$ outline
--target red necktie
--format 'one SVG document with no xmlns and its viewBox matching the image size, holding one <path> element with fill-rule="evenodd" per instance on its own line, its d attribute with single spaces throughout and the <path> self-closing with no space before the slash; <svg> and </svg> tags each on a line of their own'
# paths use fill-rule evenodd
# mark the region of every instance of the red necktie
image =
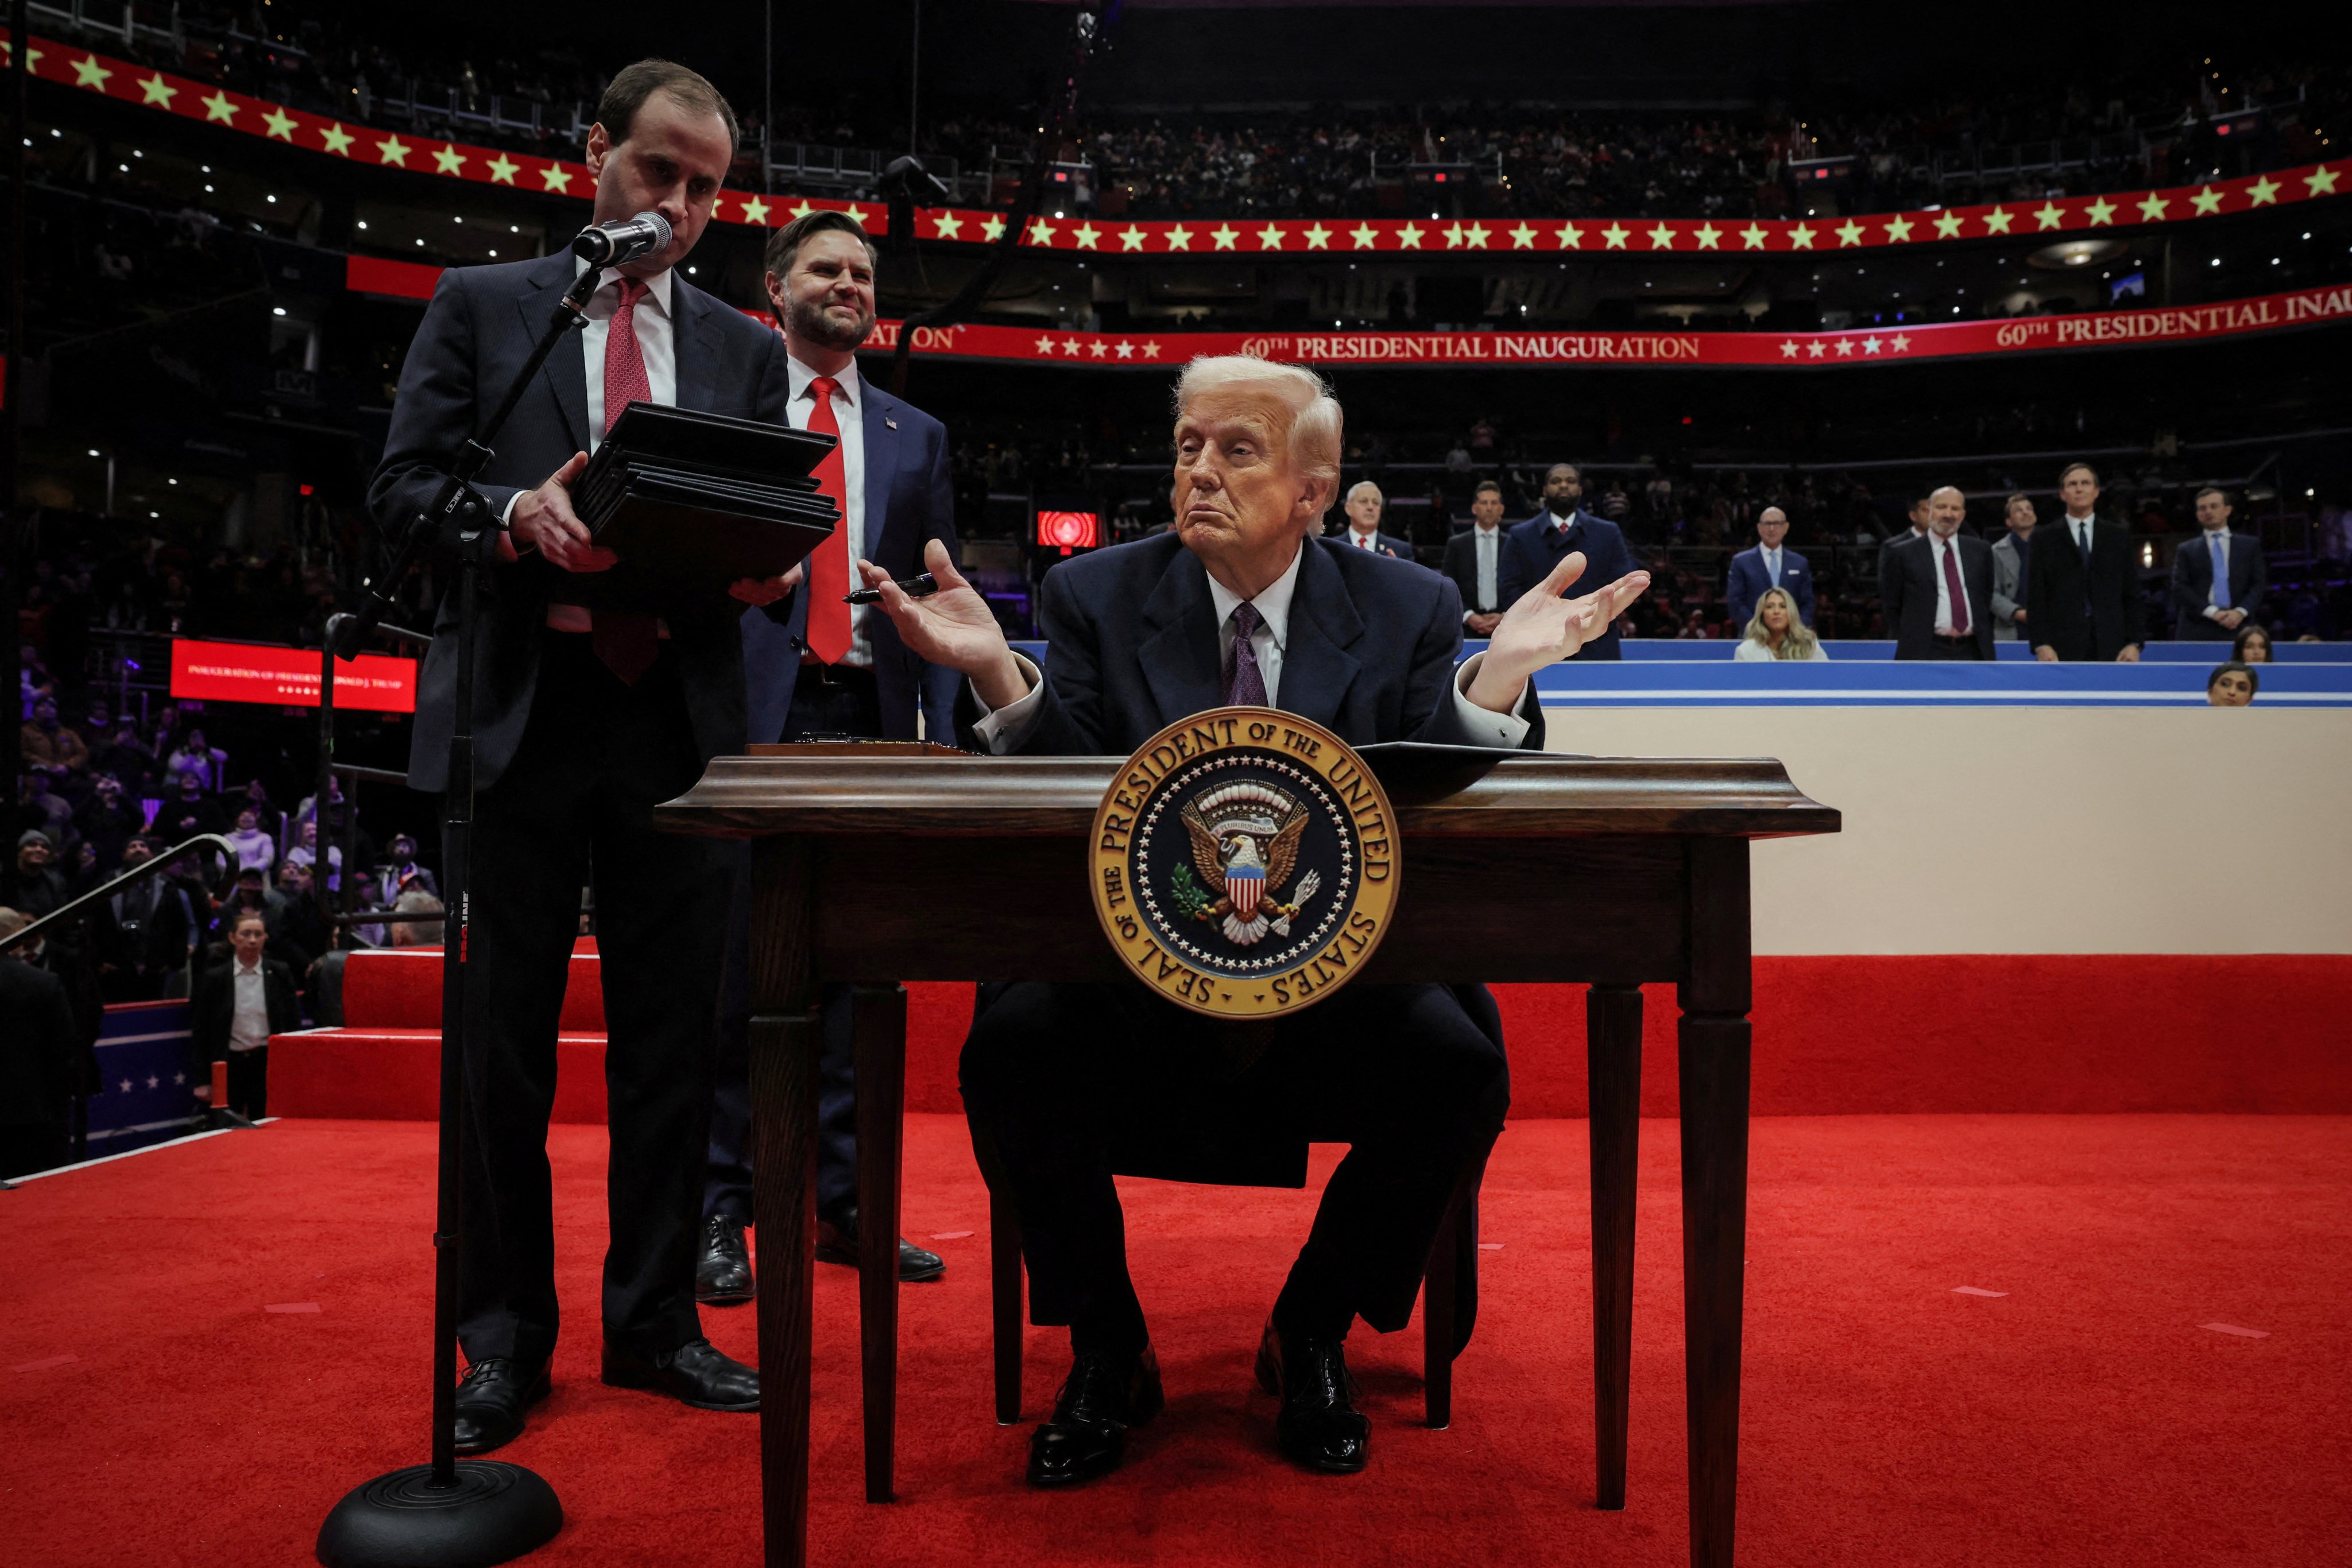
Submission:
<svg viewBox="0 0 2352 1568">
<path fill-rule="evenodd" d="M 1957 551 L 1954 542 L 1949 538 L 1940 541 L 1943 562 L 1943 570 L 1951 612 L 1951 622 L 1955 635 L 1967 636 L 1969 630 L 1969 608 L 1957 563 Z"/>
<path fill-rule="evenodd" d="M 634 311 L 649 288 L 644 281 L 625 277 L 618 278 L 619 303 L 608 327 L 604 364 L 604 434 L 608 434 L 632 401 L 653 402 L 649 379 L 636 335 Z M 638 612 L 591 610 L 591 644 L 596 654 L 624 685 L 633 686 L 653 664 L 659 654 L 656 618 Z"/>
<path fill-rule="evenodd" d="M 835 444 L 813 471 L 822 491 L 842 514 L 842 532 L 820 544 L 809 559 L 808 591 L 812 596 L 806 628 L 806 644 L 813 656 L 825 664 L 837 664 L 851 645 L 850 607 L 843 601 L 849 590 L 846 538 L 845 470 L 838 439 L 840 428 L 832 399 L 838 384 L 832 377 L 817 377 L 809 384 L 813 401 L 807 430 L 837 437 Z"/>
</svg>

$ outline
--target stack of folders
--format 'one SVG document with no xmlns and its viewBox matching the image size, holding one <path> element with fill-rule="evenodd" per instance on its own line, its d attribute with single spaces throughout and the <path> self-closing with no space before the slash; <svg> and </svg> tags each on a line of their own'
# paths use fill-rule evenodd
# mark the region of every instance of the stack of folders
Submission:
<svg viewBox="0 0 2352 1568">
<path fill-rule="evenodd" d="M 628 570 L 683 588 L 719 588 L 741 578 L 773 578 L 790 570 L 833 533 L 841 514 L 810 472 L 836 444 L 831 434 L 633 401 L 609 432 L 572 489 L 574 507 L 596 545 L 615 550 Z"/>
</svg>

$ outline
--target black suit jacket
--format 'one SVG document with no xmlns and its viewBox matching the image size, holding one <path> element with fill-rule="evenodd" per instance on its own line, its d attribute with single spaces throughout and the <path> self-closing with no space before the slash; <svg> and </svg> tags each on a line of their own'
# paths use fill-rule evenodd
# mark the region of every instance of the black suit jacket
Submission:
<svg viewBox="0 0 2352 1568">
<path fill-rule="evenodd" d="M 1636 569 L 1621 530 L 1615 525 L 1579 510 L 1564 532 L 1546 511 L 1507 528 L 1499 586 L 1507 606 L 1541 582 L 1567 554 L 1580 550 L 1587 558 L 1585 571 L 1570 591 L 1570 597 L 1585 595 Z M 1584 660 L 1622 660 L 1620 635 L 1613 625 L 1606 633 L 1583 646 L 1574 657 Z"/>
<path fill-rule="evenodd" d="M 228 1056 L 235 1002 L 233 974 L 235 956 L 205 970 L 194 989 L 190 1014 L 194 1060 L 202 1066 Z M 264 996 L 269 1031 L 274 1035 L 303 1028 L 296 983 L 289 965 L 265 955 L 262 960 Z"/>
<path fill-rule="evenodd" d="M 58 977 L 12 956 L 0 956 L 0 1126 L 38 1126 L 61 1133 L 78 1081 L 77 1059 L 81 1042 L 66 986 Z"/>
<path fill-rule="evenodd" d="M 1062 562 L 1041 581 L 1039 620 L 1047 643 L 1043 709 L 1019 749 L 1024 755 L 1127 756 L 1168 725 L 1223 703 L 1219 630 L 1206 569 L 1175 534 L 1164 533 Z M 1328 538 L 1307 539 L 1290 608 L 1276 706 L 1324 725 L 1351 745 L 1405 739 L 1474 745 L 1454 707 L 1453 683 L 1462 640 L 1460 601 L 1451 582 L 1436 572 Z M 1519 712 L 1531 724 L 1525 747 L 1542 748 L 1544 726 L 1532 681 Z"/>
<path fill-rule="evenodd" d="M 1940 557 L 1932 540 L 1913 538 L 1882 549 L 1881 589 L 1885 622 L 1897 643 L 1897 660 L 1925 660 L 1933 656 Z M 1991 604 L 1992 568 L 1990 547 L 1979 538 L 1955 535 L 1970 635 L 1984 661 L 1995 658 Z"/>
<path fill-rule="evenodd" d="M 2103 520 L 2093 523 L 2093 549 L 2088 569 L 2074 541 L 2071 520 L 2063 516 L 2035 529 L 2031 544 L 2027 635 L 2033 647 L 2051 646 L 2062 661 L 2114 660 L 2125 647 L 2141 643 L 2145 637 L 2136 562 L 2129 536 L 2118 526 Z"/>
<path fill-rule="evenodd" d="M 2201 533 L 2182 544 L 2174 556 L 2170 591 L 2176 617 L 2175 640 L 2233 641 L 2236 633 L 2204 614 L 2212 586 L 2213 568 L 2209 536 Z M 2254 619 L 2267 588 L 2266 568 L 2259 537 L 2232 529 L 2228 547 L 2231 607 L 2246 612 L 2249 619 Z"/>
<path fill-rule="evenodd" d="M 369 490 L 372 511 L 386 530 L 400 528 L 436 497 L 452 457 L 506 390 L 575 277 L 572 257 L 561 253 L 531 261 L 446 270 L 406 354 L 385 449 Z M 516 752 L 531 706 L 547 605 L 566 575 L 533 554 L 490 570 L 477 652 L 474 726 L 478 788 L 492 787 Z M 677 407 L 785 423 L 788 375 L 781 335 L 673 275 L 672 303 Z M 703 594 L 654 594 L 644 604 L 667 621 L 697 746 L 704 758 L 742 748 L 745 724 L 740 604 L 721 589 Z M 576 452 L 590 450 L 583 351 L 578 330 L 566 333 L 512 413 L 476 487 L 500 512 L 519 492 L 537 486 Z M 444 595 L 420 681 L 408 778 L 413 789 L 442 790 L 454 711 L 457 611 L 455 593 Z"/>
<path fill-rule="evenodd" d="M 1442 570 L 1454 583 L 1464 609 L 1493 613 L 1506 608 L 1508 601 L 1503 599 L 1503 558 L 1508 532 L 1507 527 L 1499 525 L 1496 530 L 1496 604 L 1479 603 L 1476 540 L 1477 528 L 1474 526 L 1455 532 L 1445 544 Z"/>
</svg>

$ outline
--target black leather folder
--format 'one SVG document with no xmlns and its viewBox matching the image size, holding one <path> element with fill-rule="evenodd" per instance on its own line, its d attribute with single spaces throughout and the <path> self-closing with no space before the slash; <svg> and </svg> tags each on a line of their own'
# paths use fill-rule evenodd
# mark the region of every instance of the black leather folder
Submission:
<svg viewBox="0 0 2352 1568">
<path fill-rule="evenodd" d="M 620 555 L 624 570 L 684 588 L 719 589 L 740 579 L 781 576 L 832 535 L 841 516 L 810 472 L 836 444 L 833 436 L 728 416 L 634 402 L 621 413 L 573 488 L 575 510 L 597 544 Z"/>
</svg>

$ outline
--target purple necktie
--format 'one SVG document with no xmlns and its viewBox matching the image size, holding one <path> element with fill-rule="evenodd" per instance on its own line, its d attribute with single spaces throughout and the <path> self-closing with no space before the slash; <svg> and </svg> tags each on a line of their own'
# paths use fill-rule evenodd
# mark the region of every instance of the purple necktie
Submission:
<svg viewBox="0 0 2352 1568">
<path fill-rule="evenodd" d="M 1238 604 L 1231 615 L 1235 636 L 1224 672 L 1224 706 L 1267 706 L 1267 693 L 1251 637 L 1263 620 L 1253 605 L 1245 602 Z"/>
</svg>

